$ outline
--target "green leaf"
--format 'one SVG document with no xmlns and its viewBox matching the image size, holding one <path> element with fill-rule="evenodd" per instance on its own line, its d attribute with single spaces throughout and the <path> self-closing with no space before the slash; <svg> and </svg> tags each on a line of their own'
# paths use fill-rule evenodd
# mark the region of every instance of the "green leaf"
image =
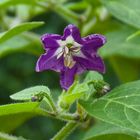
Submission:
<svg viewBox="0 0 140 140">
<path fill-rule="evenodd" d="M 94 126 L 92 127 L 86 132 L 84 137 L 83 140 L 113 140 L 111 139 L 120 140 L 136 140 L 138 139 L 134 137 L 131 133 L 131 132 L 125 130 L 124 128 L 118 127 L 108 123 L 100 122 L 101 123 L 94 124 Z"/>
<path fill-rule="evenodd" d="M 15 129 L 16 128 L 28 119 L 33 118 L 31 117 L 35 116 L 40 113 L 38 109 L 37 110 L 39 103 L 37 102 L 30 102 L 26 103 L 22 103 L 12 104 L 0 106 L 0 131 L 5 132 L 9 132 Z"/>
<path fill-rule="evenodd" d="M 0 43 L 1 43 L 17 35 L 21 33 L 35 28 L 44 24 L 44 22 L 26 22 L 28 23 L 23 23 L 14 27 L 7 31 L 1 34 L 0 35 Z"/>
<path fill-rule="evenodd" d="M 71 94 L 82 93 L 87 91 L 88 89 L 88 85 L 85 83 L 81 83 L 80 85 L 77 81 L 68 89 L 67 93 L 68 95 Z"/>
<path fill-rule="evenodd" d="M 101 6 L 100 1 L 100 0 L 83 0 L 95 7 L 99 6 L 100 4 Z"/>
<path fill-rule="evenodd" d="M 76 83 L 78 84 L 73 85 L 73 87 L 71 87 L 63 97 L 63 99 L 66 103 L 70 104 L 74 102 L 76 100 L 83 96 L 88 90 L 89 89 L 87 84 L 85 83 L 80 84 Z"/>
<path fill-rule="evenodd" d="M 45 97 L 44 97 L 40 103 L 40 107 L 39 105 L 40 109 L 41 109 L 45 111 L 47 111 L 52 112 L 53 110 L 49 100 Z"/>
<path fill-rule="evenodd" d="M 139 140 L 137 138 L 130 136 L 127 134 L 123 134 L 120 133 L 116 134 L 107 134 L 95 137 L 88 139 L 83 139 L 86 140 L 114 140 L 112 139 L 117 140 Z"/>
<path fill-rule="evenodd" d="M 10 96 L 10 98 L 14 100 L 25 101 L 30 101 L 32 97 L 39 95 L 37 96 L 43 96 L 44 98 L 44 94 L 50 96 L 50 91 L 48 87 L 44 86 L 34 86 L 36 87 L 31 87 L 18 92 Z"/>
<path fill-rule="evenodd" d="M 75 2 L 69 3 L 66 5 L 65 6 L 70 9 L 73 10 L 84 10 L 88 7 L 88 3 L 84 1 L 79 1 L 81 2 Z"/>
<path fill-rule="evenodd" d="M 103 57 L 108 59 L 121 81 L 126 82 L 134 80 L 137 80 L 139 76 L 139 68 L 140 62 L 139 64 L 140 54 L 140 41 L 139 36 L 135 36 L 135 37 L 128 40 L 127 41 L 128 36 L 132 35 L 137 30 L 131 27 L 120 25 L 122 26 L 115 28 L 117 29 L 107 33 L 106 32 L 107 42 L 99 51 L 100 55 Z M 127 72 L 126 70 L 127 68 Z"/>
<path fill-rule="evenodd" d="M 18 137 L 14 136 L 4 133 L 0 132 L 0 139 L 3 140 L 27 140 L 22 137 Z"/>
<path fill-rule="evenodd" d="M 128 41 L 126 40 L 128 36 L 135 32 L 136 30 L 137 32 L 137 30 L 133 28 L 128 26 L 123 26 L 122 24 L 122 26 L 111 32 L 106 33 L 105 35 L 107 39 L 107 42 L 104 47 L 102 47 L 99 51 L 100 55 L 105 58 L 108 58 L 112 56 L 121 56 L 129 58 L 133 58 L 137 59 L 140 58 L 140 41 L 139 37 L 136 37 Z"/>
<path fill-rule="evenodd" d="M 29 0 L 31 1 L 27 0 L 1 0 L 0 3 L 0 8 L 6 8 L 10 6 L 21 4 L 28 4 L 26 5 L 32 4 L 30 5 L 35 4 L 36 4 L 38 0 Z"/>
<path fill-rule="evenodd" d="M 121 82 L 127 82 L 137 80 L 139 79 L 140 75 L 139 70 L 140 72 L 140 64 L 139 60 L 135 59 L 132 59 L 123 57 L 119 57 L 115 56 L 117 57 L 113 56 L 115 57 L 110 57 L 109 61 L 113 67 L 114 69 L 114 70 L 119 78 Z"/>
<path fill-rule="evenodd" d="M 107 8 L 112 15 L 118 19 L 122 21 L 135 27 L 140 28 L 140 9 L 139 4 L 140 6 L 140 2 L 139 0 L 135 0 L 135 3 L 134 0 L 126 0 L 128 1 L 124 0 L 101 0 L 101 1 Z"/>
<path fill-rule="evenodd" d="M 41 42 L 39 36 L 36 35 L 36 34 L 26 33 L 28 34 L 24 34 L 16 36 L 12 38 L 7 41 L 0 44 L 0 58 L 12 53 L 19 52 L 23 52 L 21 53 L 25 52 L 30 53 L 36 55 L 40 55 L 43 51 L 42 47 L 41 46 Z"/>
<path fill-rule="evenodd" d="M 0 131 L 8 132 L 15 129 L 17 127 L 21 124 L 28 119 L 32 118 L 32 117 L 37 115 L 41 115 L 45 116 L 49 114 L 48 113 L 41 109 L 41 106 L 42 102 L 38 102 L 36 101 L 40 101 L 45 97 L 46 97 L 48 102 L 45 103 L 50 103 L 49 106 L 49 110 L 51 109 L 53 110 L 52 102 L 50 102 L 51 99 L 50 94 L 50 90 L 45 86 L 36 86 L 31 88 L 25 89 L 23 90 L 10 96 L 13 100 L 26 101 L 35 101 L 37 102 L 32 102 L 22 103 L 12 104 L 0 106 L 0 126 Z"/>
<path fill-rule="evenodd" d="M 48 9 L 47 8 L 45 9 L 44 7 L 44 9 L 40 7 L 32 5 L 20 5 L 16 6 L 16 13 L 18 18 L 19 16 L 22 21 L 26 21 L 30 20 L 34 17 L 36 17 L 36 16 L 41 14 L 45 12 L 47 12 Z M 34 10 L 31 9 L 35 8 L 34 9 Z"/>
<path fill-rule="evenodd" d="M 89 71 L 91 72 L 88 72 L 84 80 L 84 82 L 91 82 L 97 80 L 95 81 L 99 80 L 103 80 L 103 76 L 97 72 L 93 71 Z"/>
<path fill-rule="evenodd" d="M 129 36 L 127 37 L 127 41 L 128 41 L 140 35 L 140 30 L 137 31 Z"/>
<path fill-rule="evenodd" d="M 140 101 L 139 103 L 140 97 L 140 81 L 134 81 L 136 82 L 131 82 L 120 86 L 117 88 L 116 88 L 109 93 L 105 96 L 103 96 L 103 97 L 93 101 L 92 100 L 88 101 L 80 101 L 80 103 L 83 107 L 91 116 L 96 117 L 96 118 L 101 120 L 124 128 L 140 135 Z"/>
</svg>

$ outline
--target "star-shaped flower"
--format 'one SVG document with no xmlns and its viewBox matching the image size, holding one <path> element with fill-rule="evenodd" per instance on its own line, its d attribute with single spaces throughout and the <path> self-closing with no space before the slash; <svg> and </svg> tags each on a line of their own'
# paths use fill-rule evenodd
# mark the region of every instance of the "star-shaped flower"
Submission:
<svg viewBox="0 0 140 140">
<path fill-rule="evenodd" d="M 74 82 L 74 78 L 76 74 L 80 74 L 87 70 L 92 70 L 97 71 L 103 73 L 105 72 L 105 68 L 104 64 L 102 60 L 97 53 L 97 50 L 106 43 L 106 39 L 103 35 L 97 34 L 93 34 L 86 37 L 81 38 L 81 36 L 78 28 L 74 25 L 70 24 L 64 30 L 64 34 L 63 36 L 55 34 L 44 34 L 41 38 L 42 42 L 43 42 L 46 53 L 42 54 L 38 60 L 37 63 L 36 67 L 36 71 L 38 72 L 46 70 L 53 70 L 61 73 L 60 81 L 61 87 L 67 90 L 72 84 Z"/>
</svg>

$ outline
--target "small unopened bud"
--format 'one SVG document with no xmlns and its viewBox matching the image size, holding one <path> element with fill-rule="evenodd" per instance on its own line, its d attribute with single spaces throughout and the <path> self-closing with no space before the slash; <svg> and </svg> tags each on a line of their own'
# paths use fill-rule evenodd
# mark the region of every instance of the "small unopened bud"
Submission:
<svg viewBox="0 0 140 140">
<path fill-rule="evenodd" d="M 110 91 L 110 86 L 109 85 L 105 85 L 105 87 L 104 85 L 101 91 L 102 94 L 105 94 Z"/>
<path fill-rule="evenodd" d="M 107 83 L 103 81 L 96 81 L 98 82 L 94 83 L 94 88 L 96 89 L 97 93 L 96 95 L 100 97 L 104 95 L 108 92 L 110 91 L 110 85 Z"/>
<path fill-rule="evenodd" d="M 44 93 L 39 93 L 41 94 L 33 95 L 31 98 L 32 103 L 33 102 L 37 101 L 41 101 L 44 97 Z"/>
<path fill-rule="evenodd" d="M 32 102 L 38 101 L 38 97 L 36 96 L 32 96 L 31 99 Z"/>
</svg>

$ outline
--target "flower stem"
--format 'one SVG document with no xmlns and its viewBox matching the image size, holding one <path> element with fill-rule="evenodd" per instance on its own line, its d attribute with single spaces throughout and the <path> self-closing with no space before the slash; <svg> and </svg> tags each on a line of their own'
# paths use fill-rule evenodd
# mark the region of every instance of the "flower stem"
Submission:
<svg viewBox="0 0 140 140">
<path fill-rule="evenodd" d="M 36 4 L 44 9 L 48 9 L 49 8 L 54 11 L 58 14 L 65 18 L 67 20 L 71 22 L 77 23 L 81 20 L 81 16 L 78 15 L 80 14 L 77 14 L 64 6 L 64 5 L 54 2 L 56 3 L 54 3 L 50 1 L 47 3 L 43 3 L 39 2 Z"/>
<path fill-rule="evenodd" d="M 54 102 L 51 96 L 47 96 L 47 98 L 52 108 L 53 112 L 57 112 L 57 110 Z"/>
<path fill-rule="evenodd" d="M 50 140 L 65 140 L 69 134 L 73 131 L 74 131 L 74 130 L 79 124 L 76 122 L 68 122 L 58 133 Z"/>
<path fill-rule="evenodd" d="M 75 114 L 66 113 L 61 113 L 63 114 L 59 114 L 57 117 L 58 119 L 66 121 L 70 121 L 77 122 L 78 121 L 79 122 L 83 122 L 80 120 L 80 116 L 79 115 L 75 113 Z"/>
<path fill-rule="evenodd" d="M 79 22 L 80 18 L 80 16 L 74 12 L 70 10 L 62 5 L 58 4 L 59 5 L 55 5 L 53 10 L 66 19 L 71 22 L 72 22 L 72 21 L 76 23 Z"/>
</svg>

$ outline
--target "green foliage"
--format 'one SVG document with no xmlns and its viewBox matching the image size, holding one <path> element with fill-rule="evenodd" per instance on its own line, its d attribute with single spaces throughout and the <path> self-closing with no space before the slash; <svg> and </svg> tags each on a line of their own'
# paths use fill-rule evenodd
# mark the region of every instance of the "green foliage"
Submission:
<svg viewBox="0 0 140 140">
<path fill-rule="evenodd" d="M 80 20 L 79 16 L 81 16 L 76 13 L 70 10 L 63 5 L 58 5 L 60 4 L 56 5 L 55 6 L 53 9 L 54 11 L 65 19 L 71 23 L 78 24 L 78 20 Z"/>
<path fill-rule="evenodd" d="M 137 138 L 130 136 L 126 134 L 122 134 L 118 133 L 120 134 L 111 134 L 99 135 L 99 136 L 88 139 L 85 140 L 113 140 L 111 139 L 120 140 L 137 140 Z"/>
<path fill-rule="evenodd" d="M 7 8 L 7 7 L 19 4 L 28 4 L 26 5 L 30 4 L 33 5 L 31 4 L 36 4 L 38 0 L 29 0 L 31 1 L 27 0 L 19 0 L 21 1 L 17 0 L 1 0 L 0 3 L 0 8 Z"/>
<path fill-rule="evenodd" d="M 59 103 L 62 108 L 67 108 L 65 109 L 69 108 L 70 105 L 74 102 L 79 99 L 86 94 L 89 89 L 88 85 L 85 83 L 80 84 L 77 82 L 75 82 L 69 89 L 67 92 L 63 92 L 59 98 Z"/>
<path fill-rule="evenodd" d="M 37 114 L 35 111 L 35 110 L 38 106 L 39 105 L 38 102 L 33 102 L 35 103 L 29 102 L 27 103 L 22 103 L 12 104 L 0 106 L 0 131 L 5 132 L 9 132 L 13 130 L 19 126 L 20 125 L 27 120 L 31 118 Z"/>
<path fill-rule="evenodd" d="M 50 91 L 48 87 L 44 86 L 34 86 L 36 87 L 31 87 L 18 92 L 10 96 L 11 99 L 19 101 L 29 101 L 33 98 L 31 97 L 38 96 L 39 98 L 43 98 L 45 95 L 48 96 L 46 95 L 50 96 Z"/>
<path fill-rule="evenodd" d="M 97 80 L 103 80 L 103 76 L 97 72 L 93 71 L 89 71 L 91 72 L 88 72 L 84 80 L 84 82 L 88 82 L 87 83 Z"/>
<path fill-rule="evenodd" d="M 10 135 L 9 135 L 5 133 L 0 132 L 0 139 L 3 140 L 26 140 L 22 137 L 17 137 Z"/>
<path fill-rule="evenodd" d="M 132 136 L 130 132 L 123 128 L 115 126 L 111 124 L 102 122 L 99 122 L 99 123 L 92 125 L 94 126 L 90 128 L 86 133 L 83 139 L 84 140 L 113 140 L 111 139 L 120 140 L 135 140 L 138 139 L 133 136 L 133 134 Z"/>
<path fill-rule="evenodd" d="M 111 32 L 106 33 L 107 40 L 108 40 L 104 47 L 103 46 L 100 50 L 100 56 L 101 54 L 104 58 L 108 58 L 112 56 L 121 56 L 130 58 L 134 58 L 136 59 L 140 58 L 140 45 L 139 47 L 140 42 L 139 37 L 136 37 L 130 40 L 127 40 L 128 35 L 129 36 L 136 31 L 136 29 L 129 26 L 124 26 L 122 25 L 119 29 L 119 27 L 115 30 Z"/>
<path fill-rule="evenodd" d="M 140 125 L 139 127 L 140 119 L 140 112 L 139 108 L 140 104 L 139 100 L 140 86 L 140 81 L 135 81 L 137 82 L 132 82 L 119 86 L 121 87 L 116 88 L 110 92 L 105 96 L 102 97 L 102 98 L 92 101 L 81 101 L 80 103 L 90 115 L 95 117 L 106 122 L 122 127 L 140 135 Z"/>
<path fill-rule="evenodd" d="M 44 22 L 30 22 L 26 23 L 23 23 L 16 26 L 3 33 L 0 34 L 0 43 L 4 42 L 9 39 L 21 33 L 35 28 L 44 24 Z"/>
<path fill-rule="evenodd" d="M 12 38 L 7 41 L 0 44 L 0 58 L 9 54 L 17 52 L 23 52 L 32 53 L 30 54 L 38 55 L 42 53 L 41 43 L 40 42 L 39 38 L 36 34 L 26 33 L 28 34 L 24 34 L 22 35 L 16 36 Z"/>
<path fill-rule="evenodd" d="M 140 62 L 139 61 L 140 59 L 137 60 L 123 57 L 115 56 L 114 57 L 110 57 L 110 60 L 109 61 L 112 66 L 114 69 L 117 75 L 120 80 L 120 81 L 125 82 L 133 81 L 134 80 L 138 80 L 140 76 L 139 70 L 140 66 Z"/>
<path fill-rule="evenodd" d="M 128 1 L 124 0 L 101 0 L 102 3 L 106 6 L 110 13 L 118 19 L 122 21 L 135 27 L 140 28 L 140 9 L 139 4 L 140 6 L 140 2 L 139 0 L 135 0 L 135 3 L 134 0 L 126 0 Z"/>
<path fill-rule="evenodd" d="M 107 41 L 106 45 L 99 50 L 101 56 L 102 56 L 108 60 L 114 69 L 120 80 L 121 81 L 126 82 L 134 80 L 137 80 L 139 77 L 139 68 L 140 62 L 139 64 L 140 56 L 140 41 L 139 36 L 135 36 L 135 37 L 128 40 L 127 38 L 135 32 L 137 31 L 136 29 L 129 26 L 127 26 L 121 25 L 121 26 L 117 28 L 111 32 L 106 33 Z M 126 70 L 127 68 L 127 72 Z"/>
<path fill-rule="evenodd" d="M 128 41 L 140 35 L 140 31 L 139 30 L 137 31 L 129 36 L 128 35 L 127 41 Z"/>
<path fill-rule="evenodd" d="M 68 6 L 66 7 L 72 10 L 83 10 L 87 8 L 88 7 L 88 3 L 84 1 L 82 1 L 78 2 L 74 3 L 76 2 L 70 3 L 69 3 L 65 6 Z"/>
<path fill-rule="evenodd" d="M 106 93 L 103 93 L 103 90 L 104 86 L 108 86 L 110 85 L 106 85 L 108 84 L 104 82 L 103 77 L 102 75 L 97 72 L 93 71 L 89 71 L 91 72 L 88 72 L 84 80 L 84 82 L 88 84 L 89 88 L 89 90 L 87 92 L 87 98 L 84 99 L 87 99 L 92 96 L 95 95 L 95 97 L 97 92 L 98 95 L 96 96 L 101 96 Z"/>
<path fill-rule="evenodd" d="M 3 33 L 1 33 L 0 38 L 0 57 L 2 57 L 10 53 L 22 51 L 20 52 L 29 52 L 37 55 L 41 53 L 41 44 L 38 35 L 30 33 L 18 35 L 19 34 L 23 32 L 27 31 L 42 25 L 44 23 L 42 22 L 28 22 L 30 23 L 25 23 L 18 25 L 7 31 Z"/>
<path fill-rule="evenodd" d="M 16 93 L 10 96 L 11 99 L 19 101 L 31 101 L 36 102 L 34 101 L 39 101 L 41 102 L 39 106 L 39 108 L 44 110 L 47 111 L 54 111 L 55 113 L 56 109 L 56 108 L 53 102 L 53 100 L 51 96 L 49 88 L 45 86 L 34 86 L 36 87 L 31 87 L 18 92 L 19 93 Z"/>
</svg>

